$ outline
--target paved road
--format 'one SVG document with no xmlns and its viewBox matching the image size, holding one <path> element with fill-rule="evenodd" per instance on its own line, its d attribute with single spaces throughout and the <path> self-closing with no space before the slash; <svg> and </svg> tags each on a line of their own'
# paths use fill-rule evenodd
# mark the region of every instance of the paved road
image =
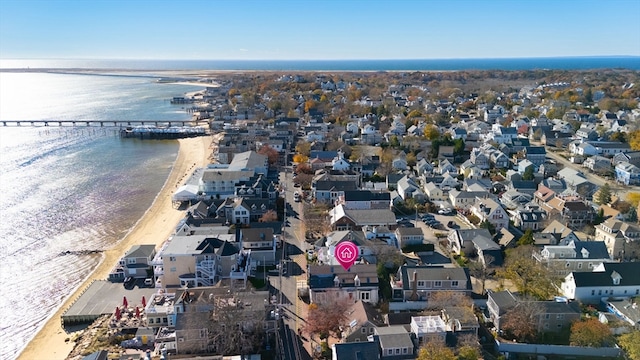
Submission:
<svg viewBox="0 0 640 360">
<path fill-rule="evenodd" d="M 567 159 L 563 157 L 558 153 L 550 151 L 547 151 L 547 156 L 565 167 L 572 168 L 583 173 L 588 180 L 597 186 L 600 187 L 607 183 L 608 183 L 612 190 L 612 194 L 613 194 L 624 200 L 629 192 L 640 192 L 640 186 L 629 186 L 618 184 L 615 181 L 609 180 L 590 172 L 590 170 L 581 166 L 581 165 L 572 163 Z"/>
<path fill-rule="evenodd" d="M 294 202 L 293 194 L 300 188 L 294 188 L 290 168 L 288 172 L 283 171 L 279 173 L 280 183 L 284 186 L 285 204 L 286 208 L 285 213 L 286 217 L 285 221 L 284 242 L 282 249 L 282 263 L 287 272 L 282 276 L 270 276 L 270 284 L 279 291 L 278 301 L 282 304 L 281 311 L 283 322 L 287 329 L 286 335 L 301 342 L 303 346 L 299 350 L 304 358 L 309 358 L 310 344 L 297 336 L 298 332 L 303 329 L 308 310 L 307 305 L 297 295 L 297 281 L 306 281 L 307 277 L 306 273 L 307 269 L 306 250 L 312 246 L 304 241 L 304 226 L 302 216 L 302 202 Z"/>
</svg>

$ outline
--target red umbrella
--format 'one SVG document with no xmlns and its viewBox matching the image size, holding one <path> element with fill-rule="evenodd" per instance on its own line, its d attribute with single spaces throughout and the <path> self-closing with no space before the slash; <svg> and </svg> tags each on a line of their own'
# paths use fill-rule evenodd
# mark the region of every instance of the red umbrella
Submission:
<svg viewBox="0 0 640 360">
<path fill-rule="evenodd" d="M 121 317 L 121 312 L 119 307 L 116 307 L 115 314 L 116 319 L 119 321 Z"/>
<path fill-rule="evenodd" d="M 128 302 L 126 296 L 124 296 L 123 299 L 123 305 L 125 308 L 128 307 Z"/>
<path fill-rule="evenodd" d="M 135 314 L 136 318 L 140 318 L 140 310 L 138 306 L 136 306 L 135 310 Z"/>
<path fill-rule="evenodd" d="M 142 299 L 141 303 L 142 301 L 142 306 L 145 307 L 146 307 L 146 299 L 144 295 L 143 294 Z"/>
</svg>

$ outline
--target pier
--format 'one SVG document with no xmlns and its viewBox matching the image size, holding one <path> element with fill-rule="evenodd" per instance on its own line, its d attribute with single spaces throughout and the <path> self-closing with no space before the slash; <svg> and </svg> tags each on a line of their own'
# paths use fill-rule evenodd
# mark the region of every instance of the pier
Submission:
<svg viewBox="0 0 640 360">
<path fill-rule="evenodd" d="M 58 127 L 67 126 L 103 127 L 108 126 L 118 127 L 127 126 L 138 126 L 153 125 L 157 127 L 162 126 L 170 127 L 175 126 L 180 126 L 184 127 L 198 125 L 203 122 L 208 124 L 208 120 L 123 120 L 2 120 L 0 123 L 3 126 L 30 126 L 34 127 L 39 126 L 60 126 Z"/>
</svg>

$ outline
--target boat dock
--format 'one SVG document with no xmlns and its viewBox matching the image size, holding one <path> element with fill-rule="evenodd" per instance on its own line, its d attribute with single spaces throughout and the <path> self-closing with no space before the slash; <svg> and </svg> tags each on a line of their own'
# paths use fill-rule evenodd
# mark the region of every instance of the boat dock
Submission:
<svg viewBox="0 0 640 360">
<path fill-rule="evenodd" d="M 126 138 L 153 139 L 176 139 L 201 136 L 207 135 L 207 130 L 203 127 L 191 127 L 187 126 L 179 127 L 166 127 L 144 126 L 138 126 L 134 127 L 128 127 L 120 129 L 120 136 Z"/>
</svg>

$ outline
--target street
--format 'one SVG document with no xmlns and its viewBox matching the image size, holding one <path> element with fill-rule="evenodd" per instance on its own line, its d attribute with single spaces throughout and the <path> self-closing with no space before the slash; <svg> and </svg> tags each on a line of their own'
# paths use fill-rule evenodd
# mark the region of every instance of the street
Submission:
<svg viewBox="0 0 640 360">
<path fill-rule="evenodd" d="M 294 202 L 294 193 L 301 189 L 294 187 L 291 169 L 286 167 L 279 174 L 279 179 L 284 188 L 285 204 L 285 212 L 281 267 L 287 270 L 279 276 L 269 276 L 269 282 L 278 292 L 278 303 L 281 304 L 279 315 L 287 329 L 288 337 L 294 336 L 304 329 L 304 322 L 307 312 L 307 305 L 297 296 L 297 285 L 299 280 L 306 283 L 307 277 L 306 273 L 307 269 L 306 251 L 309 246 L 304 240 L 304 226 L 302 218 L 302 202 Z M 311 348 L 307 342 L 303 341 L 304 348 L 296 350 L 301 352 L 303 358 L 308 358 Z M 283 346 L 293 346 L 292 342 Z"/>
<path fill-rule="evenodd" d="M 640 192 L 640 186 L 627 186 L 619 184 L 612 180 L 608 180 L 590 172 L 590 170 L 581 166 L 581 165 L 572 163 L 567 159 L 555 152 L 547 151 L 547 156 L 565 167 L 572 168 L 583 173 L 586 179 L 594 184 L 598 187 L 602 186 L 606 183 L 608 183 L 611 189 L 611 193 L 622 200 L 625 200 L 628 193 L 635 192 Z"/>
</svg>

